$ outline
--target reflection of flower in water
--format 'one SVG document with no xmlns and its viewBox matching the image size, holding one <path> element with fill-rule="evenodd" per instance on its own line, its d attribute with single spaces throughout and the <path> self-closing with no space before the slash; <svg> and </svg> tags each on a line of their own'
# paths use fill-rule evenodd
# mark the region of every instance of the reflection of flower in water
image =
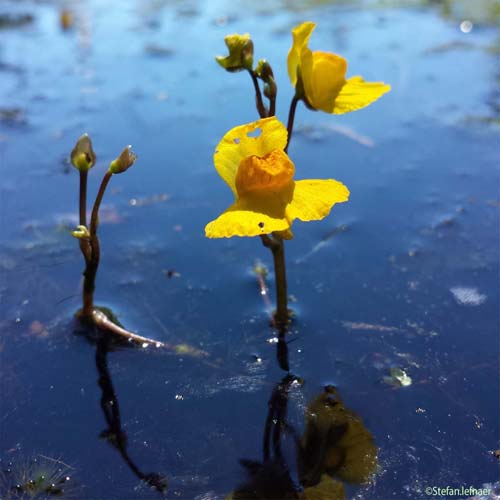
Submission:
<svg viewBox="0 0 500 500">
<path fill-rule="evenodd" d="M 269 499 L 300 499 L 299 493 L 285 465 L 277 461 L 262 462 L 247 460 L 241 460 L 240 463 L 245 469 L 248 475 L 248 480 L 227 496 L 226 500 Z"/>
<path fill-rule="evenodd" d="M 300 482 L 305 485 L 314 485 L 320 482 L 322 474 L 326 473 L 347 482 L 360 484 L 367 482 L 375 471 L 377 464 L 377 449 L 372 435 L 364 425 L 360 417 L 345 407 L 335 388 L 331 386 L 326 386 L 324 391 L 308 407 L 305 431 L 301 440 L 298 461 Z"/>
<path fill-rule="evenodd" d="M 377 450 L 372 435 L 363 424 L 360 417 L 345 407 L 335 388 L 330 385 L 308 405 L 306 416 L 305 430 L 302 436 L 298 435 L 293 427 L 289 425 L 286 418 L 289 393 L 293 385 L 302 384 L 301 380 L 289 375 L 275 388 L 269 404 L 269 410 L 264 438 L 264 446 L 263 461 L 240 460 L 247 473 L 248 479 L 228 496 L 230 500 L 249 499 L 345 500 L 344 482 L 359 484 L 368 482 L 376 470 L 377 464 Z M 281 446 L 282 434 L 293 436 L 296 446 L 296 456 L 298 472 L 298 480 L 293 479 L 289 466 L 283 455 Z"/>
<path fill-rule="evenodd" d="M 73 468 L 62 461 L 41 455 L 36 455 L 28 459 L 16 459 L 3 464 L 0 473 L 0 497 L 5 500 L 10 499 L 46 499 L 58 496 L 63 496 L 67 498 L 80 497 L 81 491 L 75 487 L 73 479 Z"/>
</svg>

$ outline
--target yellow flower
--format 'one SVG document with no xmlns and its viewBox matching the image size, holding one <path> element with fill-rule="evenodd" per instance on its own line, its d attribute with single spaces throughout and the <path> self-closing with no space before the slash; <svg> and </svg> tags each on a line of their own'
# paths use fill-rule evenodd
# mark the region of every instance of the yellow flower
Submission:
<svg viewBox="0 0 500 500">
<path fill-rule="evenodd" d="M 347 201 L 349 196 L 349 189 L 337 180 L 305 180 L 293 181 L 295 166 L 284 151 L 287 141 L 287 128 L 273 116 L 247 124 L 235 127 L 225 134 L 216 149 L 214 156 L 215 169 L 235 194 L 235 202 L 215 220 L 209 223 L 205 229 L 206 237 L 213 238 L 240 236 L 257 236 L 282 231 L 282 238 L 292 237 L 290 230 L 293 220 L 297 218 L 304 221 L 320 220 L 327 216 L 335 203 Z"/>
<path fill-rule="evenodd" d="M 227 35 L 224 40 L 229 52 L 229 56 L 217 56 L 216 60 L 225 70 L 232 72 L 240 71 L 245 69 L 252 70 L 253 62 L 253 43 L 248 33 L 243 35 L 237 34 Z"/>
<path fill-rule="evenodd" d="M 347 62 L 344 58 L 336 54 L 318 51 L 312 52 L 308 47 L 308 41 L 316 25 L 312 22 L 304 22 L 292 30 L 293 44 L 288 55 L 288 71 L 291 82 L 294 87 L 301 84 L 308 104 L 314 109 L 336 114 L 341 114 L 357 110 L 369 105 L 391 89 L 390 85 L 380 82 L 365 82 L 361 76 L 355 76 L 346 80 Z"/>
</svg>

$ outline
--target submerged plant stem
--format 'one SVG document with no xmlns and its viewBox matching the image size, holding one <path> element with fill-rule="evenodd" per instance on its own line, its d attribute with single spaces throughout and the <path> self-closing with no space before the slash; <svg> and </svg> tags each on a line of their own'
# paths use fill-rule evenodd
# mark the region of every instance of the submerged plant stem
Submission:
<svg viewBox="0 0 500 500">
<path fill-rule="evenodd" d="M 275 324 L 279 327 L 283 327 L 287 325 L 289 320 L 286 273 L 286 271 L 283 239 L 278 236 L 274 235 L 270 237 L 267 235 L 262 235 L 261 238 L 264 246 L 271 249 L 273 255 L 275 276 L 276 292 L 277 299 L 276 300 L 276 311 L 274 317 Z"/>
<path fill-rule="evenodd" d="M 167 344 L 136 334 L 125 329 L 112 322 L 105 314 L 97 309 L 93 309 L 91 319 L 93 324 L 100 328 L 123 338 L 128 341 L 143 345 L 153 345 L 156 347 L 172 347 Z"/>
<path fill-rule="evenodd" d="M 263 102 L 262 96 L 257 76 L 253 70 L 249 70 L 249 73 L 252 79 L 255 89 L 256 105 L 260 118 L 267 118 L 268 114 L 267 110 Z"/>
<path fill-rule="evenodd" d="M 294 121 L 296 108 L 298 103 L 300 99 L 295 95 L 292 100 L 290 104 L 288 120 L 287 129 L 288 134 L 287 143 L 285 148 L 284 151 L 287 152 L 291 139 L 293 131 Z"/>
</svg>

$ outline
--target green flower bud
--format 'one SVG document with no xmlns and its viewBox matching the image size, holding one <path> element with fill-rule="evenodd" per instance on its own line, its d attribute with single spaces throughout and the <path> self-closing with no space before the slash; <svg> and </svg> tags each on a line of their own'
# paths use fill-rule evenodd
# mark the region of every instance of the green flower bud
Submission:
<svg viewBox="0 0 500 500">
<path fill-rule="evenodd" d="M 96 156 L 93 150 L 91 140 L 88 134 L 83 134 L 78 140 L 76 144 L 71 153 L 71 162 L 75 168 L 79 170 L 84 172 L 88 170 L 93 167 L 96 161 Z"/>
<path fill-rule="evenodd" d="M 216 60 L 222 67 L 228 71 L 233 72 L 244 70 L 252 70 L 253 64 L 253 43 L 248 33 L 243 35 L 235 34 L 226 36 L 224 40 L 229 50 L 229 55 L 225 57 L 223 56 L 217 56 Z"/>
<path fill-rule="evenodd" d="M 271 65 L 264 59 L 258 60 L 258 63 L 255 72 L 258 78 L 264 81 L 264 94 L 267 98 L 271 99 L 275 99 L 277 94 L 277 86 L 275 82 L 273 73 Z"/>
<path fill-rule="evenodd" d="M 90 234 L 86 226 L 82 225 L 77 225 L 76 230 L 71 233 L 75 238 L 80 239 L 86 239 L 90 238 Z"/>
<path fill-rule="evenodd" d="M 113 174 L 118 174 L 126 171 L 133 165 L 137 158 L 136 154 L 132 150 L 130 145 L 125 147 L 120 156 L 111 162 L 108 171 Z"/>
<path fill-rule="evenodd" d="M 263 90 L 264 94 L 267 98 L 272 99 L 276 98 L 277 92 L 277 86 L 273 78 L 271 77 L 269 81 L 264 84 L 264 88 Z"/>
<path fill-rule="evenodd" d="M 256 69 L 255 67 L 255 72 L 259 78 L 261 78 L 265 83 L 269 78 L 270 77 L 274 77 L 273 72 L 271 67 L 269 63 L 264 59 L 260 59 L 257 64 Z"/>
</svg>

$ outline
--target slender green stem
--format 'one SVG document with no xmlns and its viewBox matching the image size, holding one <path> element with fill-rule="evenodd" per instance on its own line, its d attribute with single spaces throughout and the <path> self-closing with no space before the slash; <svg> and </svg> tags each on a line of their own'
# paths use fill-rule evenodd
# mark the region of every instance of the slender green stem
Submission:
<svg viewBox="0 0 500 500">
<path fill-rule="evenodd" d="M 297 105 L 300 99 L 295 95 L 292 100 L 290 104 L 288 119 L 287 129 L 288 133 L 287 143 L 285 148 L 284 151 L 286 152 L 288 151 L 288 147 L 292 136 L 295 116 L 295 113 Z"/>
<path fill-rule="evenodd" d="M 108 170 L 103 178 L 92 210 L 90 225 L 90 258 L 86 263 L 86 267 L 84 272 L 83 303 L 82 316 L 85 318 L 92 318 L 94 311 L 93 297 L 95 289 L 95 280 L 100 258 L 100 250 L 99 241 L 97 236 L 98 218 L 99 209 L 107 186 L 112 175 Z"/>
<path fill-rule="evenodd" d="M 87 181 L 88 171 L 80 171 L 80 180 L 79 203 L 79 224 L 86 227 L 86 207 L 87 185 Z M 79 242 L 80 248 L 83 255 L 86 263 L 90 260 L 91 253 L 90 244 L 87 239 L 80 239 Z"/>
<path fill-rule="evenodd" d="M 273 255 L 274 265 L 277 303 L 276 311 L 274 317 L 275 324 L 279 327 L 283 327 L 287 325 L 289 320 L 286 272 L 284 248 L 284 244 L 283 239 L 278 236 L 269 237 L 268 235 L 262 235 L 261 238 L 264 246 L 271 249 Z"/>
<path fill-rule="evenodd" d="M 267 110 L 263 102 L 262 96 L 259 84 L 256 73 L 252 70 L 248 70 L 253 82 L 255 90 L 256 101 L 256 105 L 260 118 L 264 118 L 268 116 Z"/>
<path fill-rule="evenodd" d="M 98 223 L 98 214 L 99 210 L 105 191 L 110 180 L 113 174 L 109 171 L 107 171 L 102 180 L 99 189 L 92 211 L 91 215 L 90 228 L 90 237 L 96 236 Z"/>
</svg>

